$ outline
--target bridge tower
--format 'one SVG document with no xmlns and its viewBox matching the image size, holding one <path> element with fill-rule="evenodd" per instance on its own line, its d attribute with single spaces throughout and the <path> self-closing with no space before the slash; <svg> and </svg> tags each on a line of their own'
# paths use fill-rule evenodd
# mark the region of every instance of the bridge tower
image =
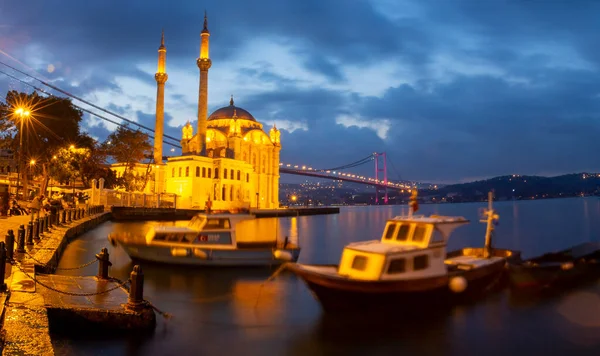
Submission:
<svg viewBox="0 0 600 356">
<path fill-rule="evenodd" d="M 380 153 L 374 152 L 375 162 L 375 178 L 378 182 L 378 183 L 382 182 L 385 186 L 384 191 L 385 191 L 384 196 L 384 204 L 388 204 L 388 195 L 387 182 L 388 184 L 387 175 L 387 168 L 386 153 L 384 152 Z M 375 185 L 375 189 L 376 195 L 375 202 L 378 203 L 379 201 L 379 187 Z M 382 179 L 380 179 L 380 173 L 384 173 Z M 380 158 L 382 158 L 382 162 L 380 164 Z"/>
</svg>

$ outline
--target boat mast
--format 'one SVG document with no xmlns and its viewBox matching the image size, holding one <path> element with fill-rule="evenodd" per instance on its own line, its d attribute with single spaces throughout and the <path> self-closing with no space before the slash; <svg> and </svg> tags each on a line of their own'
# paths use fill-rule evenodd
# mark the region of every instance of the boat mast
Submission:
<svg viewBox="0 0 600 356">
<path fill-rule="evenodd" d="M 416 188 L 412 190 L 411 196 L 409 202 L 409 212 L 408 216 L 411 217 L 412 217 L 414 212 L 417 210 L 418 210 L 417 194 L 417 190 Z"/>
<path fill-rule="evenodd" d="M 482 222 L 487 223 L 486 233 L 485 237 L 484 258 L 488 258 L 491 257 L 492 247 L 491 248 L 492 240 L 492 236 L 494 228 L 494 221 L 500 218 L 495 212 L 492 207 L 493 197 L 493 193 L 491 190 L 488 194 L 488 210 L 484 211 L 484 215 L 487 215 L 487 219 L 479 221 Z"/>
</svg>

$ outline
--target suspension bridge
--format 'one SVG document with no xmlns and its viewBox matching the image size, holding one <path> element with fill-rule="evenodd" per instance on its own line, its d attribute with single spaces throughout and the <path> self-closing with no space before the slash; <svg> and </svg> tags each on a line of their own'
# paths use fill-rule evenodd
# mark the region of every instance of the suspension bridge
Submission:
<svg viewBox="0 0 600 356">
<path fill-rule="evenodd" d="M 375 187 L 376 194 L 375 201 L 377 204 L 380 198 L 380 194 L 383 194 L 383 202 L 388 204 L 388 188 L 402 192 L 410 193 L 412 189 L 416 187 L 415 183 L 400 180 L 396 181 L 388 180 L 388 164 L 386 152 L 375 152 L 360 160 L 345 165 L 332 168 L 316 169 L 306 165 L 295 165 L 284 163 L 280 163 L 279 171 L 283 174 L 289 174 L 337 180 L 368 185 Z M 347 169 L 371 163 L 374 161 L 375 177 L 369 177 L 344 171 Z"/>
</svg>

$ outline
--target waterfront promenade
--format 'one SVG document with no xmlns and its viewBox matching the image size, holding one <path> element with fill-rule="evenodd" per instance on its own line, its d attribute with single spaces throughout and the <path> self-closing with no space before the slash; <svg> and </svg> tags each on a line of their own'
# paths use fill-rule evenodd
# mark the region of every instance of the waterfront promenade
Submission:
<svg viewBox="0 0 600 356">
<path fill-rule="evenodd" d="M 91 321 L 98 324 L 111 325 L 121 324 L 132 329 L 140 329 L 154 326 L 155 318 L 152 310 L 133 310 L 122 306 L 128 304 L 128 294 L 123 283 L 111 279 L 92 276 L 73 277 L 48 274 L 42 275 L 35 273 L 53 273 L 64 250 L 71 240 L 110 218 L 110 212 L 105 212 L 103 208 L 99 207 L 84 213 L 83 208 L 73 218 L 44 230 L 37 241 L 26 240 L 25 252 L 18 253 L 15 242 L 14 261 L 7 261 L 4 281 L 7 291 L 1 294 L 2 298 L 0 306 L 3 318 L 2 333 L 2 355 L 54 355 L 50 335 L 53 314 L 58 319 L 56 323 L 73 325 L 74 321 Z M 16 238 L 20 225 L 27 226 L 32 216 L 14 216 L 0 220 L 0 232 L 4 241 L 9 230 L 13 230 Z M 86 266 L 99 261 L 91 260 Z"/>
</svg>

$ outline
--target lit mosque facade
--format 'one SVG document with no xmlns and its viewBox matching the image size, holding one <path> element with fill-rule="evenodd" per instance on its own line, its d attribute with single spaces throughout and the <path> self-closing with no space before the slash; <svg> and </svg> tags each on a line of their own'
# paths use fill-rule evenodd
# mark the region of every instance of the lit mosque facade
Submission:
<svg viewBox="0 0 600 356">
<path fill-rule="evenodd" d="M 212 64 L 209 54 L 209 39 L 210 35 L 205 14 L 203 29 L 201 33 L 200 55 L 196 62 L 200 71 L 197 130 L 189 122 L 183 127 L 181 140 L 182 154 L 178 156 L 172 156 L 163 161 L 164 110 L 164 91 L 168 76 L 166 72 L 166 50 L 163 34 L 158 52 L 158 69 L 155 77 L 157 84 L 156 116 L 154 146 L 154 182 L 146 188 L 154 193 L 173 193 L 177 195 L 177 207 L 203 209 L 209 204 L 213 210 L 254 209 L 271 209 L 279 207 L 279 170 L 281 143 L 279 130 L 274 125 L 267 134 L 260 123 L 247 111 L 235 105 L 233 96 L 228 105 L 218 109 L 208 116 L 208 72 Z M 123 165 L 115 164 L 113 169 L 119 174 Z"/>
</svg>

